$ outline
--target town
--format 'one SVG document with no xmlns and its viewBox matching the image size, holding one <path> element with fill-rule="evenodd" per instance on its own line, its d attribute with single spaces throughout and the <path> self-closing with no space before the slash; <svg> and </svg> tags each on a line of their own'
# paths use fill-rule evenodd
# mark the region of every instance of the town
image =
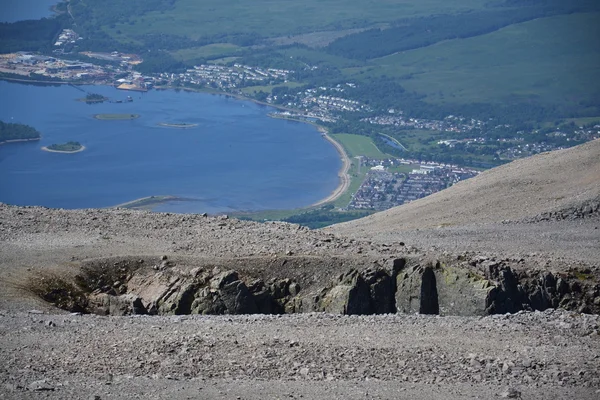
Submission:
<svg viewBox="0 0 600 400">
<path fill-rule="evenodd" d="M 441 120 L 422 119 L 409 116 L 402 110 L 389 108 L 378 110 L 348 95 L 348 91 L 357 88 L 357 83 L 346 82 L 330 86 L 307 87 L 295 80 L 295 71 L 283 69 L 265 68 L 234 63 L 230 65 L 202 64 L 181 73 L 142 74 L 134 68 L 144 60 L 137 54 L 85 52 L 75 56 L 65 50 L 81 39 L 75 32 L 65 29 L 56 42 L 53 57 L 24 51 L 0 55 L 0 75 L 7 79 L 99 85 L 111 85 L 122 90 L 143 92 L 156 88 L 185 88 L 230 94 L 262 102 L 279 108 L 269 114 L 273 117 L 299 120 L 316 123 L 334 123 L 350 113 L 369 116 L 360 119 L 361 124 L 387 129 L 428 131 L 443 135 L 434 142 L 439 148 L 453 150 L 492 145 L 497 159 L 512 160 L 565 147 L 569 142 L 593 140 L 600 137 L 600 125 L 580 126 L 573 124 L 568 132 L 558 127 L 541 135 L 539 130 L 513 132 L 509 134 L 486 135 L 490 132 L 510 132 L 510 125 L 495 125 L 490 122 L 450 114 Z M 412 201 L 443 189 L 459 181 L 477 175 L 477 171 L 456 165 L 399 159 L 375 160 L 362 156 L 359 161 L 359 168 L 371 168 L 346 209 L 382 210 Z M 407 149 L 392 137 L 382 132 L 376 132 L 385 142 L 402 151 Z M 395 167 L 407 163 L 421 166 L 408 173 L 395 171 Z M 534 135 L 538 140 L 527 140 Z"/>
<path fill-rule="evenodd" d="M 479 172 L 472 169 L 459 167 L 455 165 L 449 165 L 430 162 L 419 164 L 418 160 L 395 159 L 381 160 L 373 160 L 366 157 L 360 157 L 358 168 L 365 166 L 369 169 L 363 182 L 358 190 L 353 194 L 352 199 L 347 207 L 348 210 L 360 210 L 360 209 L 381 211 L 419 199 L 444 189 L 460 181 L 476 176 Z M 407 173 L 390 171 L 398 165 L 405 165 L 420 166 Z"/>
</svg>

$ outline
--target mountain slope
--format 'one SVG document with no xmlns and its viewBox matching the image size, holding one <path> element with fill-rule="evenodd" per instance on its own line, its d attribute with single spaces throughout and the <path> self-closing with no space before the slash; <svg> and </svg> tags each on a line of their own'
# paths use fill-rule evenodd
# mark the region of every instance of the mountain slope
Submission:
<svg viewBox="0 0 600 400">
<path fill-rule="evenodd" d="M 577 207 L 583 204 L 600 200 L 600 139 L 572 148 L 543 154 L 515 161 L 503 166 L 489 170 L 474 178 L 457 184 L 450 188 L 427 197 L 365 218 L 333 226 L 330 230 L 343 234 L 351 234 L 360 229 L 364 234 L 462 225 L 476 223 L 500 222 L 504 220 L 520 220 L 534 217 L 540 214 Z"/>
<path fill-rule="evenodd" d="M 586 264 L 596 269 L 600 253 L 600 139 L 576 147 L 538 155 L 496 168 L 426 198 L 357 220 L 325 228 L 327 232 L 381 244 L 402 242 L 423 249 L 432 249 L 459 254 L 467 252 L 485 253 L 493 257 L 517 259 L 530 256 L 548 258 L 558 262 L 556 269 L 564 270 L 566 262 Z"/>
</svg>

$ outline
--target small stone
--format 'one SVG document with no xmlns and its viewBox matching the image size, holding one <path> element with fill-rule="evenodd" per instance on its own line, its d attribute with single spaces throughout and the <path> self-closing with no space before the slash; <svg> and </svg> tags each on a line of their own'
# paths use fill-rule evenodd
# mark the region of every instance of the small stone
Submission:
<svg viewBox="0 0 600 400">
<path fill-rule="evenodd" d="M 161 261 L 164 261 L 168 259 L 169 258 L 165 255 L 164 255 L 162 256 L 161 257 Z"/>
<path fill-rule="evenodd" d="M 30 383 L 27 388 L 30 390 L 35 391 L 53 391 L 56 389 L 51 385 L 45 379 L 43 380 L 35 381 Z"/>
<path fill-rule="evenodd" d="M 520 392 L 514 388 L 510 387 L 509 387 L 499 395 L 503 398 L 521 398 L 521 392 Z"/>
</svg>

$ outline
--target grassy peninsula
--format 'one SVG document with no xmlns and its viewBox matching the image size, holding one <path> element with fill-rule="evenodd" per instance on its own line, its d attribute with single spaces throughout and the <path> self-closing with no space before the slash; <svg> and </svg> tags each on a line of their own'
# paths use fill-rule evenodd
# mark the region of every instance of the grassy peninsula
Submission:
<svg viewBox="0 0 600 400">
<path fill-rule="evenodd" d="M 44 151 L 64 153 L 74 153 L 83 151 L 85 148 L 81 143 L 74 141 L 70 141 L 62 144 L 53 144 L 46 147 L 41 147 Z"/>
<path fill-rule="evenodd" d="M 26 141 L 39 140 L 41 136 L 39 132 L 34 128 L 30 126 L 22 124 L 14 123 L 7 123 L 0 121 L 0 144 L 15 142 Z"/>
<path fill-rule="evenodd" d="M 136 114 L 96 114 L 95 113 L 94 118 L 100 120 L 132 120 L 136 119 L 140 117 L 140 115 Z"/>
</svg>

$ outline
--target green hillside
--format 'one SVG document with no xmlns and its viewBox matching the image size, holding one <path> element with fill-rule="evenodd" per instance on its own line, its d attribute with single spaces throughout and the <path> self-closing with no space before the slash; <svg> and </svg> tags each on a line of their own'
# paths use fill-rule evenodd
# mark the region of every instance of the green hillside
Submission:
<svg viewBox="0 0 600 400">
<path fill-rule="evenodd" d="M 600 41 L 590 38 L 600 38 L 600 13 L 589 13 L 558 16 L 513 25 L 492 33 L 472 38 L 450 40 L 432 46 L 400 53 L 375 60 L 377 68 L 369 70 L 370 74 L 397 78 L 404 87 L 427 95 L 427 101 L 448 102 L 501 102 L 521 100 L 549 103 L 562 103 L 575 104 L 592 101 L 600 96 L 600 83 L 597 78 L 600 74 Z M 349 76 L 358 76 L 354 71 L 350 71 Z"/>
<path fill-rule="evenodd" d="M 280 0 L 260 0 L 248 1 L 226 0 L 203 0 L 200 5 L 197 0 L 180 0 L 172 1 L 159 1 L 161 10 L 138 13 L 125 14 L 126 19 L 107 27 L 106 31 L 115 37 L 148 34 L 167 33 L 196 39 L 206 36 L 245 34 L 257 34 L 263 37 L 272 37 L 326 30 L 336 30 L 367 26 L 406 17 L 463 12 L 484 7 L 486 0 L 462 0 L 458 2 L 450 2 L 442 0 L 369 0 L 359 1 L 337 0 L 306 0 L 302 1 Z M 122 6 L 123 1 L 111 0 L 87 0 L 85 4 L 95 10 L 104 10 L 114 4 L 117 10 Z M 126 3 L 144 2 L 141 0 L 130 0 Z M 144 6 L 138 6 L 134 9 L 145 11 Z"/>
</svg>

